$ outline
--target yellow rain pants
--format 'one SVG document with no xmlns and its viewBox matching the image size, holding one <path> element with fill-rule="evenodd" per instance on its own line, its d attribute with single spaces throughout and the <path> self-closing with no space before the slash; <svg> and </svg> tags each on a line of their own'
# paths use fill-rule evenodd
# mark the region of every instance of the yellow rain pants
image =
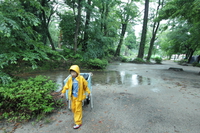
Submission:
<svg viewBox="0 0 200 133">
<path fill-rule="evenodd" d="M 72 95 L 71 105 L 71 109 L 74 114 L 74 121 L 76 125 L 78 125 L 82 124 L 82 101 L 76 100 L 79 98 L 77 98 L 73 96 Z"/>
</svg>

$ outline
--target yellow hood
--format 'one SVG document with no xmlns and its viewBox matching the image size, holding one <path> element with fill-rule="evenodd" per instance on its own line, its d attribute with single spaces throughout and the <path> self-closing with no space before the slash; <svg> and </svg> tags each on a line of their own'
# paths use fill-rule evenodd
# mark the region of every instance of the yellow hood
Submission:
<svg viewBox="0 0 200 133">
<path fill-rule="evenodd" d="M 85 99 L 86 97 L 86 95 L 85 90 L 89 95 L 90 93 L 90 91 L 88 87 L 88 83 L 84 78 L 84 77 L 80 75 L 80 70 L 78 65 L 72 65 L 69 70 L 72 70 L 78 73 L 78 77 L 77 75 L 76 79 L 78 82 L 79 86 L 78 97 L 78 101 L 81 101 Z M 66 93 L 66 90 L 68 90 L 68 99 L 71 100 L 72 94 L 72 86 L 73 84 L 72 77 L 70 77 L 63 88 L 62 93 Z"/>
<path fill-rule="evenodd" d="M 80 73 L 80 69 L 78 65 L 72 65 L 69 70 L 73 70 L 74 71 L 79 75 Z"/>
</svg>

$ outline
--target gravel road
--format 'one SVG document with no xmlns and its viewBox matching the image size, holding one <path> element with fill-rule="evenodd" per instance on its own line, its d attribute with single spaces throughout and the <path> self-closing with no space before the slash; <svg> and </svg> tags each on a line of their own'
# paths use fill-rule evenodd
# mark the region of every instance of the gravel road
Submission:
<svg viewBox="0 0 200 133">
<path fill-rule="evenodd" d="M 118 75 L 111 77 L 106 76 L 108 82 L 102 84 L 95 83 L 93 86 L 93 90 L 94 108 L 91 110 L 89 106 L 83 106 L 83 123 L 82 127 L 76 130 L 72 129 L 73 123 L 73 113 L 66 108 L 61 110 L 57 113 L 50 116 L 39 122 L 29 122 L 25 124 L 21 124 L 15 129 L 14 133 L 71 133 L 75 132 L 86 133 L 200 133 L 200 76 L 199 74 L 200 68 L 189 66 L 182 66 L 178 65 L 172 61 L 165 61 L 160 65 L 135 64 L 129 63 L 111 63 L 106 70 L 111 71 L 117 71 L 121 74 L 128 75 L 123 77 L 119 76 L 119 82 L 114 83 L 109 81 L 118 77 Z M 9 125 L 1 124 L 0 127 L 4 126 L 4 130 L 9 131 L 13 130 L 13 125 Z M 184 71 L 179 71 L 169 70 L 170 67 L 182 68 Z M 95 80 L 95 75 L 94 73 L 93 80 Z M 6 131 L 0 130 L 3 133 Z"/>
</svg>

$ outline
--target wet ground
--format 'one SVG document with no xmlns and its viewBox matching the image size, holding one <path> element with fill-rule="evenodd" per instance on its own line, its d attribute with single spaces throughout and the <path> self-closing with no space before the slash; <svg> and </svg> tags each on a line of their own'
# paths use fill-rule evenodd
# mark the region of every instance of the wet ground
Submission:
<svg viewBox="0 0 200 133">
<path fill-rule="evenodd" d="M 84 70 L 80 72 L 82 73 L 86 73 L 90 72 L 93 73 L 92 82 L 93 85 L 104 85 L 108 84 L 113 85 L 111 84 L 122 85 L 134 86 L 141 85 L 150 85 L 154 83 L 156 81 L 152 81 L 152 79 L 147 77 L 141 76 L 143 75 L 138 75 L 137 72 L 134 72 L 126 71 L 126 69 L 122 70 L 112 69 L 112 65 L 117 66 L 121 66 L 122 64 L 122 63 L 114 63 L 105 70 L 96 71 L 88 70 L 90 71 Z M 63 81 L 69 74 L 70 73 L 66 70 L 64 71 L 50 71 L 37 73 L 33 73 L 27 74 L 24 76 L 21 77 L 25 78 L 30 77 L 34 77 L 38 75 L 44 75 L 48 77 L 52 80 L 56 82 L 59 86 L 59 87 L 58 91 L 62 89 L 63 85 Z M 125 65 L 125 63 L 124 62 L 123 65 Z M 135 69 L 137 68 L 132 68 Z"/>
<path fill-rule="evenodd" d="M 83 106 L 83 126 L 77 130 L 72 129 L 73 123 L 73 114 L 67 108 L 62 110 L 39 122 L 31 122 L 18 126 L 14 133 L 70 133 L 74 132 L 87 133 L 138 133 L 200 133 L 200 76 L 199 74 L 200 68 L 189 66 L 182 66 L 178 65 L 172 61 L 165 61 L 160 65 L 133 64 L 131 63 L 111 63 L 105 71 L 89 71 L 93 73 L 92 82 L 94 104 L 94 108 L 91 110 L 90 106 Z M 40 73 L 40 74 L 48 76 L 53 80 L 60 84 L 59 90 L 61 89 L 63 80 L 70 74 L 66 71 L 56 71 L 52 72 Z M 184 71 L 179 71 L 169 70 L 170 67 L 182 68 Z M 8 132 L 13 129 L 12 125 L 8 127 L 4 126 Z M 33 74 L 29 76 L 34 76 L 37 74 Z M 84 72 L 89 72 L 87 71 L 81 71 Z"/>
</svg>

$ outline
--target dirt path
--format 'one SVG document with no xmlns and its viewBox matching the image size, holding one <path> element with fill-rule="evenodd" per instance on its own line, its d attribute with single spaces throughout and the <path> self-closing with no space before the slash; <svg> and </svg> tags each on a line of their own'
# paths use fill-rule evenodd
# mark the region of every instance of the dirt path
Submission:
<svg viewBox="0 0 200 133">
<path fill-rule="evenodd" d="M 118 84 L 95 84 L 93 86 L 94 109 L 91 112 L 90 107 L 84 106 L 83 119 L 83 126 L 77 130 L 72 129 L 73 121 L 73 115 L 68 109 L 64 109 L 44 120 L 37 123 L 35 122 L 30 122 L 24 125 L 20 125 L 15 131 L 15 133 L 71 133 L 75 132 L 86 133 L 156 133 L 200 133 L 200 76 L 199 74 L 200 68 L 189 66 L 180 66 L 172 61 L 166 61 L 161 65 L 151 65 L 139 64 L 123 63 L 116 65 L 116 63 L 110 64 L 107 70 L 117 71 L 130 74 L 132 76 L 133 82 L 126 81 L 126 76 L 124 79 L 120 79 L 122 83 Z M 170 67 L 176 67 L 184 69 L 182 71 L 178 71 L 168 70 Z M 12 130 L 12 127 L 5 129 L 8 131 Z M 141 83 L 145 81 L 145 85 Z M 93 78 L 95 80 L 95 74 Z M 137 81 L 133 80 L 137 79 Z"/>
</svg>

